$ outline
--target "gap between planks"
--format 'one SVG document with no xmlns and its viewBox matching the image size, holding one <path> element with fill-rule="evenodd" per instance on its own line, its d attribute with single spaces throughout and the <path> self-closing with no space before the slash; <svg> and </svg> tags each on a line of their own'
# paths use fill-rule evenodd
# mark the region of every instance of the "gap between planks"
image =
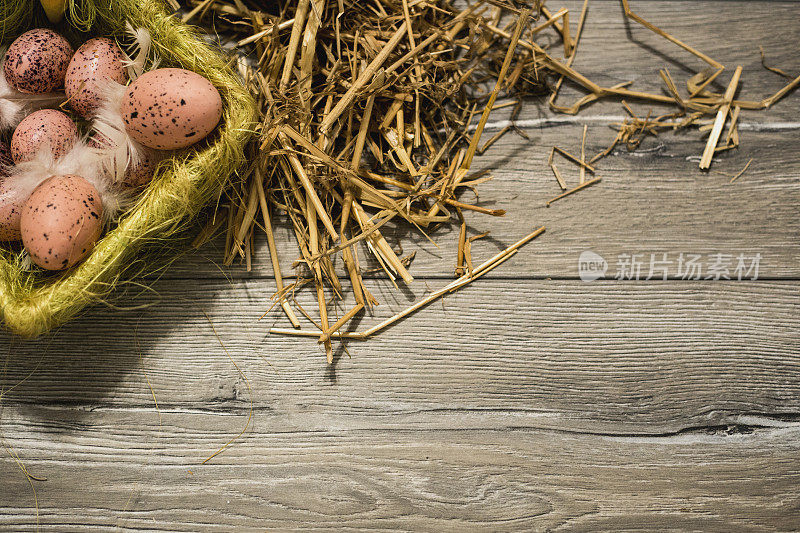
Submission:
<svg viewBox="0 0 800 533">
<path fill-rule="evenodd" d="M 729 283 L 787 282 L 800 282 L 800 276 L 763 276 L 759 275 L 758 279 L 726 280 L 689 280 L 673 277 L 669 277 L 665 280 L 661 278 L 633 280 L 620 280 L 609 278 L 587 282 L 595 285 L 603 283 L 636 283 L 640 284 L 658 282 L 690 282 L 694 284 L 702 284 L 707 282 L 716 283 L 722 282 Z M 200 280 L 217 281 L 223 281 L 231 283 L 240 282 L 274 281 L 276 277 L 272 274 L 255 274 L 249 273 L 245 276 L 229 276 L 225 275 L 213 276 L 204 274 L 200 277 L 189 277 L 185 276 L 171 277 L 160 276 L 156 277 L 143 277 L 143 281 L 151 281 L 162 280 L 166 282 L 195 282 Z M 507 281 L 582 281 L 577 273 L 573 275 L 520 275 L 496 273 L 498 274 L 487 274 L 484 280 Z M 453 281 L 458 279 L 451 274 L 422 274 L 415 275 L 415 282 L 445 280 Z M 373 282 L 389 282 L 389 278 L 364 276 L 364 279 Z"/>
<path fill-rule="evenodd" d="M 595 124 L 606 125 L 624 121 L 627 117 L 622 115 L 591 115 L 587 116 L 549 117 L 535 119 L 501 120 L 493 122 L 489 122 L 485 125 L 484 130 L 499 130 L 514 125 L 521 128 L 532 128 L 550 126 Z M 738 122 L 740 131 L 783 131 L 800 129 L 800 122 Z M 473 132 L 477 125 L 470 125 L 469 130 Z"/>
<path fill-rule="evenodd" d="M 565 413 L 557 411 L 538 411 L 531 409 L 499 409 L 449 408 L 401 410 L 377 413 L 340 414 L 297 411 L 277 414 L 273 405 L 237 406 L 232 402 L 228 405 L 204 408 L 173 405 L 168 407 L 123 406 L 91 404 L 91 413 L 114 415 L 123 414 L 153 415 L 159 427 L 180 427 L 173 424 L 159 422 L 159 415 L 181 416 L 185 415 L 235 417 L 265 415 L 269 424 L 269 433 L 284 435 L 316 433 L 374 433 L 388 430 L 406 433 L 443 433 L 451 431 L 516 431 L 588 436 L 620 441 L 662 444 L 721 443 L 743 438 L 758 439 L 800 435 L 800 412 L 727 414 L 697 424 L 694 418 L 687 419 L 685 424 L 675 424 L 672 428 L 653 431 L 615 431 L 563 426 Z M 6 407 L 12 412 L 4 423 L 6 430 L 33 425 L 26 419 L 17 417 L 13 405 L 36 405 L 36 409 L 51 412 L 74 411 L 74 406 L 51 403 L 15 402 Z M 734 426 L 739 432 L 731 433 L 725 429 Z M 259 433 L 254 430 L 247 432 L 251 435 Z M 275 426 L 287 428 L 276 431 Z"/>
</svg>

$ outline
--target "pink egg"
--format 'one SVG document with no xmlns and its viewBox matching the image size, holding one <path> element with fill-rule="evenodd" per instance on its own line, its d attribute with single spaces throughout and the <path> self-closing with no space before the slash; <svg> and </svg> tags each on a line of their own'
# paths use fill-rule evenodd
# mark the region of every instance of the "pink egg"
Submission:
<svg viewBox="0 0 800 533">
<path fill-rule="evenodd" d="M 140 154 L 141 158 L 138 164 L 134 166 L 129 165 L 126 170 L 124 179 L 122 185 L 127 188 L 138 188 L 142 187 L 151 181 L 153 177 L 158 164 L 162 159 L 156 151 L 145 148 L 143 152 Z M 99 133 L 87 140 L 89 145 L 96 148 L 112 148 L 106 138 L 99 138 Z"/>
<path fill-rule="evenodd" d="M 22 162 L 32 160 L 40 149 L 45 146 L 49 146 L 55 158 L 65 155 L 74 145 L 78 137 L 78 131 L 74 122 L 65 113 L 55 110 L 47 109 L 34 112 L 20 122 L 12 136 L 11 145 L 11 154 L 14 162 L 18 164 Z"/>
<path fill-rule="evenodd" d="M 19 223 L 21 208 L 21 203 L 9 195 L 9 182 L 5 179 L 9 174 L 9 170 L 13 163 L 10 154 L 10 149 L 7 143 L 0 141 L 0 241 L 15 241 L 20 239 Z"/>
<path fill-rule="evenodd" d="M 63 86 L 66 70 L 74 51 L 66 39 L 54 31 L 47 29 L 35 29 L 27 32 L 18 37 L 9 47 L 6 53 L 3 67 L 6 79 L 11 86 L 24 93 L 38 94 L 50 92 Z"/>
<path fill-rule="evenodd" d="M 121 108 L 127 131 L 131 137 L 146 147 L 161 150 L 177 149 L 187 147 L 200 141 L 214 130 L 222 117 L 222 101 L 219 92 L 209 81 L 198 74 L 187 70 L 171 68 L 152 70 L 144 74 L 131 84 L 127 91 Z"/>
<path fill-rule="evenodd" d="M 20 216 L 22 208 L 22 202 L 14 198 L 7 196 L 9 192 L 7 179 L 0 182 L 0 241 L 15 241 L 20 240 L 21 236 L 20 231 Z"/>
<path fill-rule="evenodd" d="M 102 231 L 102 205 L 100 196 L 96 189 L 82 177 L 73 175 L 51 177 L 38 186 L 23 205 L 20 221 L 20 230 L 23 243 L 34 263 L 47 270 L 60 270 L 72 266 L 87 256 L 93 248 Z"/>
<path fill-rule="evenodd" d="M 139 188 L 148 184 L 153 178 L 160 159 L 153 151 L 148 150 L 143 153 L 138 165 L 129 167 L 126 171 L 125 178 L 123 185 L 128 188 Z"/>
<path fill-rule="evenodd" d="M 67 68 L 64 85 L 70 106 L 84 118 L 90 118 L 95 110 L 100 106 L 102 96 L 100 88 L 103 81 L 110 80 L 122 84 L 126 82 L 127 76 L 123 63 L 123 54 L 119 47 L 113 40 L 105 38 L 94 38 L 86 42 L 75 52 Z"/>
</svg>

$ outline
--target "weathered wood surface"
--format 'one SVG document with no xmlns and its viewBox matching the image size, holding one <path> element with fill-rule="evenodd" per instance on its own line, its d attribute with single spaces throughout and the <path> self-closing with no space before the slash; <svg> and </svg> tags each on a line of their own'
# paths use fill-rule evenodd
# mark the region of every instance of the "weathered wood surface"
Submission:
<svg viewBox="0 0 800 533">
<path fill-rule="evenodd" d="M 520 119 L 532 142 L 507 135 L 475 164 L 494 168 L 495 180 L 480 187 L 482 203 L 508 209 L 506 218 L 469 217 L 474 232 L 491 229 L 494 241 L 475 243 L 476 258 L 485 257 L 540 224 L 549 231 L 479 283 L 430 306 L 367 343 L 352 343 L 331 369 L 313 340 L 267 336 L 269 326 L 286 324 L 275 309 L 259 322 L 274 289 L 267 258 L 262 253 L 253 273 L 217 268 L 214 246 L 180 259 L 151 292 L 125 304 L 150 306 L 133 310 L 93 309 L 52 336 L 31 343 L 0 336 L 1 367 L 0 452 L 0 531 L 34 531 L 36 520 L 32 490 L 10 454 L 18 454 L 36 480 L 42 530 L 207 530 L 320 529 L 485 530 L 637 530 L 786 531 L 800 528 L 800 342 L 798 334 L 800 158 L 797 154 L 799 98 L 796 92 L 767 113 L 743 113 L 742 148 L 720 156 L 712 169 L 734 175 L 752 157 L 751 169 L 732 186 L 724 175 L 699 173 L 695 164 L 704 144 L 697 132 L 659 137 L 635 155 L 622 150 L 598 166 L 603 182 L 547 209 L 542 204 L 559 190 L 544 161 L 552 144 L 575 152 L 583 123 L 590 124 L 587 153 L 603 149 L 614 133 L 606 126 L 622 113 L 618 103 L 596 104 L 577 117 L 555 116 L 533 104 Z M 754 98 L 776 91 L 784 81 L 760 67 L 759 43 L 772 64 L 799 73 L 800 4 L 791 2 L 631 2 L 638 13 L 728 65 L 744 64 L 743 97 Z M 633 78 L 637 89 L 659 91 L 658 67 L 667 64 L 674 78 L 684 77 L 697 61 L 637 26 L 624 23 L 618 2 L 594 1 L 576 67 L 604 84 Z M 619 253 L 762 253 L 759 281 L 578 281 L 577 259 L 588 248 L 614 261 Z M 455 233 L 437 229 L 438 250 L 419 237 L 404 252 L 418 251 L 412 270 L 418 281 L 409 291 L 394 291 L 384 279 L 369 282 L 384 304 L 361 322 L 362 329 L 444 283 L 454 267 Z M 285 265 L 295 258 L 295 248 L 285 228 L 278 228 Z M 247 433 L 207 465 L 199 464 L 244 428 L 252 414 Z M 388 234 L 392 243 L 408 228 Z M 212 323 L 231 358 L 220 348 Z M 313 309 L 308 293 L 299 300 Z M 644 115 L 650 106 L 633 104 Z"/>
<path fill-rule="evenodd" d="M 201 412 L 164 412 L 160 423 L 155 411 L 94 411 L 89 417 L 72 409 L 34 409 L 23 417 L 6 417 L 3 428 L 20 436 L 11 443 L 22 449 L 33 474 L 49 479 L 38 483 L 42 529 L 69 531 L 87 525 L 102 529 L 167 531 L 294 530 L 520 531 L 539 530 L 593 531 L 602 530 L 788 531 L 796 528 L 800 515 L 796 487 L 800 482 L 798 424 L 767 422 L 772 426 L 741 433 L 736 427 L 694 431 L 658 438 L 598 435 L 510 427 L 502 430 L 463 428 L 458 418 L 441 417 L 448 428 L 430 429 L 413 423 L 387 427 L 374 416 L 366 427 L 339 423 L 326 428 L 298 429 L 259 418 L 249 435 L 209 465 L 197 464 L 242 425 L 245 417 Z M 0 528 L 16 531 L 31 531 L 30 489 L 20 475 L 4 477 L 4 489 L 15 497 L 0 513 Z M 47 456 L 47 461 L 36 461 L 30 456 Z"/>
<path fill-rule="evenodd" d="M 695 426 L 725 424 L 740 413 L 776 416 L 800 412 L 800 341 L 795 333 L 800 309 L 797 282 L 627 282 L 485 280 L 402 322 L 367 343 L 349 343 L 352 359 L 344 355 L 331 371 L 314 340 L 267 336 L 268 327 L 286 320 L 276 311 L 257 323 L 272 288 L 258 282 L 162 283 L 162 299 L 146 311 L 116 312 L 96 309 L 57 336 L 34 343 L 15 343 L 4 380 L 6 389 L 24 380 L 6 396 L 23 410 L 44 404 L 97 409 L 150 409 L 154 404 L 145 373 L 162 408 L 247 411 L 251 395 L 214 335 L 211 324 L 253 388 L 252 401 L 257 409 L 320 423 L 340 417 L 374 416 L 403 424 L 438 419 L 436 413 L 450 413 L 481 426 L 497 416 L 516 425 L 606 433 L 661 434 Z M 389 314 L 388 307 L 363 320 L 364 327 Z M 406 297 L 399 295 L 394 307 L 407 306 Z M 313 295 L 300 299 L 310 309 Z"/>
</svg>

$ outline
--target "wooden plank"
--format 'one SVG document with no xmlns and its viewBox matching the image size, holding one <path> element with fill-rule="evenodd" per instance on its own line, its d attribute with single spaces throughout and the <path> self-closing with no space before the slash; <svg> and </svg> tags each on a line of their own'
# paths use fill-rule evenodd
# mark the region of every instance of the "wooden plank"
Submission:
<svg viewBox="0 0 800 533">
<path fill-rule="evenodd" d="M 683 135 L 666 134 L 660 139 L 647 142 L 639 153 L 629 153 L 624 149 L 601 165 L 598 173 L 603 182 L 545 208 L 546 201 L 562 192 L 546 163 L 551 145 L 576 150 L 583 127 L 570 123 L 528 129 L 532 142 L 508 134 L 476 162 L 475 169 L 491 168 L 495 179 L 479 187 L 481 205 L 506 208 L 506 217 L 496 218 L 472 213 L 466 214 L 471 235 L 491 230 L 491 240 L 475 243 L 476 249 L 499 249 L 542 224 L 548 229 L 535 245 L 520 252 L 525 261 L 517 261 L 494 272 L 490 276 L 543 277 L 577 277 L 577 261 L 581 251 L 592 250 L 612 259 L 621 254 L 684 253 L 762 254 L 761 276 L 772 278 L 800 278 L 800 220 L 795 215 L 795 206 L 800 204 L 800 161 L 796 156 L 794 135 L 784 131 L 741 132 L 745 145 L 740 152 L 724 155 L 714 167 L 716 173 L 704 174 L 695 169 L 703 143 Z M 410 269 L 416 278 L 448 276 L 455 268 L 458 226 L 438 228 L 430 232 L 441 248 L 436 248 L 413 228 L 392 222 L 385 233 L 392 246 L 402 245 L 404 254 L 417 253 Z M 221 270 L 214 264 L 222 255 L 221 240 L 172 265 L 168 277 L 271 277 L 272 270 L 263 239 L 257 239 L 254 272 L 247 274 L 242 266 Z M 288 225 L 280 216 L 275 228 L 284 271 L 289 273 L 298 254 Z M 604 125 L 590 124 L 587 154 L 602 150 L 615 134 Z M 577 185 L 577 169 L 561 167 L 571 186 Z M 753 161 L 746 173 L 733 184 L 728 182 L 753 157 Z M 366 259 L 366 269 L 379 267 Z M 473 201 L 473 194 L 465 194 L 464 201 Z"/>
<path fill-rule="evenodd" d="M 794 529 L 800 519 L 797 494 L 800 427 L 797 422 L 766 421 L 772 426 L 703 427 L 677 435 L 643 438 L 522 429 L 433 429 L 418 423 L 386 427 L 385 416 L 374 413 L 361 428 L 337 420 L 323 429 L 296 429 L 265 413 L 256 416 L 252 431 L 207 465 L 200 462 L 243 427 L 244 417 L 228 413 L 164 412 L 161 420 L 154 410 L 80 412 L 31 406 L 23 412 L 6 408 L 3 425 L 6 445 L 20 452 L 30 473 L 47 479 L 36 483 L 42 531 L 67 531 L 82 528 L 173 531 L 377 529 L 461 531 L 468 530 L 514 531 L 567 529 L 571 531 L 622 530 L 782 531 Z M 32 532 L 36 521 L 31 490 L 15 463 L 5 455 L 0 459 L 3 487 L 0 529 Z"/>
<path fill-rule="evenodd" d="M 333 417 L 363 413 L 413 420 L 444 412 L 484 424 L 497 410 L 512 413 L 515 425 L 583 431 L 658 434 L 711 423 L 725 424 L 741 413 L 800 414 L 800 343 L 795 332 L 800 309 L 797 282 L 611 282 L 484 280 L 433 305 L 365 343 L 349 343 L 351 358 L 339 351 L 335 367 L 327 367 L 324 354 L 314 340 L 266 335 L 272 324 L 285 326 L 285 318 L 277 308 L 260 322 L 271 288 L 260 282 L 165 281 L 154 288 L 162 295 L 148 310 L 117 312 L 98 307 L 50 338 L 30 343 L 1 339 L 0 353 L 9 354 L 2 381 L 5 402 L 28 406 L 72 404 L 78 410 L 148 408 L 154 404 L 146 376 L 161 407 L 243 413 L 249 408 L 247 387 L 221 348 L 203 312 L 207 312 L 227 350 L 248 378 L 257 409 L 300 416 Z M 361 330 L 422 295 L 422 290 L 403 296 L 361 322 Z M 383 283 L 368 287 L 385 298 L 395 292 Z M 308 310 L 313 308 L 314 292 L 302 292 L 300 300 Z"/>
</svg>

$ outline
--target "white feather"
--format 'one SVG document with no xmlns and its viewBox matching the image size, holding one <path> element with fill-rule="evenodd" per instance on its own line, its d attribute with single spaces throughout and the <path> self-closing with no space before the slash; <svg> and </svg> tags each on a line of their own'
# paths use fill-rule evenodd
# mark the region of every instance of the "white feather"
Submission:
<svg viewBox="0 0 800 533">
<path fill-rule="evenodd" d="M 111 188 L 118 191 L 123 190 L 122 185 L 126 178 L 127 169 L 138 167 L 145 158 L 145 154 L 150 150 L 136 141 L 128 134 L 121 110 L 127 90 L 126 86 L 107 79 L 99 81 L 99 91 L 101 95 L 101 103 L 93 115 L 91 129 L 94 140 L 101 146 L 104 154 L 100 161 L 101 173 L 104 179 L 108 180 Z M 125 61 L 132 81 L 147 69 L 154 68 L 158 62 L 157 58 L 148 66 L 147 62 L 152 46 L 152 40 L 149 32 L 143 28 L 135 29 L 128 24 L 128 33 L 132 35 L 135 41 L 134 49 L 136 57 Z"/>
<path fill-rule="evenodd" d="M 107 79 L 105 82 L 101 82 L 102 103 L 96 111 L 92 123 L 92 128 L 97 142 L 112 151 L 113 155 L 104 161 L 107 170 L 117 184 L 124 181 L 127 168 L 139 166 L 142 157 L 143 147 L 128 134 L 121 111 L 121 107 L 127 88 L 122 85 Z"/>
<path fill-rule="evenodd" d="M 3 130 L 13 128 L 22 120 L 23 114 L 23 105 L 17 101 L 10 98 L 13 96 L 13 90 L 7 82 L 1 67 L 0 70 L 0 129 Z"/>
<path fill-rule="evenodd" d="M 25 272 L 31 272 L 36 268 L 28 252 L 24 248 L 21 252 L 20 261 L 20 269 Z"/>
<path fill-rule="evenodd" d="M 88 145 L 85 139 L 79 139 L 70 151 L 60 158 L 54 158 L 48 142 L 41 146 L 32 160 L 20 163 L 11 168 L 11 173 L 3 182 L 7 185 L 5 194 L 0 195 L 0 203 L 10 199 L 21 202 L 28 198 L 35 189 L 49 177 L 61 175 L 77 175 L 84 178 L 97 190 L 101 197 L 105 223 L 114 220 L 130 201 L 129 195 L 116 184 L 104 168 L 104 161 L 113 155 L 109 150 L 95 148 Z"/>
<path fill-rule="evenodd" d="M 133 81 L 140 76 L 146 71 L 157 67 L 161 59 L 154 55 L 149 68 L 147 68 L 147 62 L 152 50 L 152 37 L 148 30 L 144 28 L 134 28 L 128 22 L 126 30 L 129 35 L 133 38 L 134 43 L 131 47 L 131 54 L 125 54 L 126 58 L 124 64 L 128 71 L 129 78 Z"/>
</svg>

